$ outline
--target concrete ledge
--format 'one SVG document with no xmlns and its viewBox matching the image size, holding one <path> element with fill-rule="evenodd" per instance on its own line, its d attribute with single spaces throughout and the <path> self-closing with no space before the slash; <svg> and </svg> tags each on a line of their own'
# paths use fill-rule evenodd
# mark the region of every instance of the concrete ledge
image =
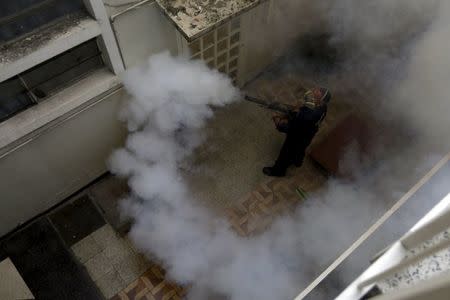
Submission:
<svg viewBox="0 0 450 300">
<path fill-rule="evenodd" d="M 80 106 L 97 96 L 120 84 L 120 79 L 105 68 L 96 71 L 37 105 L 33 106 L 5 121 L 0 124 L 0 158 L 6 149 L 2 149 L 28 134 Z"/>
<path fill-rule="evenodd" d="M 0 82 L 4 81 L 12 77 L 68 50 L 82 43 L 100 35 L 101 31 L 99 24 L 93 19 L 86 16 L 75 18 L 67 18 L 47 28 L 41 30 L 27 37 L 25 37 L 0 49 Z"/>
</svg>

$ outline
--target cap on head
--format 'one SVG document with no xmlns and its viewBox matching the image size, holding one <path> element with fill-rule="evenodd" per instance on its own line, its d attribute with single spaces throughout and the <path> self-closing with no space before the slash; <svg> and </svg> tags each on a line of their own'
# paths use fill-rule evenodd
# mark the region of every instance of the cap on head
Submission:
<svg viewBox="0 0 450 300">
<path fill-rule="evenodd" d="M 304 106 L 314 109 L 328 104 L 331 98 L 331 96 L 327 88 L 316 87 L 309 90 L 304 94 Z"/>
</svg>

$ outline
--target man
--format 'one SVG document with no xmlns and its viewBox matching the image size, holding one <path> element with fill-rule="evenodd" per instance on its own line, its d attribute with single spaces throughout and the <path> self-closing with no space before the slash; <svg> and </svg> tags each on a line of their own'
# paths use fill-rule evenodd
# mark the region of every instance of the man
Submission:
<svg viewBox="0 0 450 300">
<path fill-rule="evenodd" d="M 318 130 L 320 124 L 326 116 L 327 110 L 327 105 L 331 98 L 329 91 L 324 88 L 315 88 L 306 92 L 304 96 L 304 102 L 297 112 L 293 112 L 292 114 L 283 116 L 275 116 L 274 121 L 278 130 L 286 134 L 286 138 L 283 145 L 277 160 L 273 166 L 263 168 L 263 173 L 269 176 L 284 177 L 287 169 L 290 165 L 295 164 L 298 168 L 302 165 L 307 147 L 309 146 Z"/>
</svg>

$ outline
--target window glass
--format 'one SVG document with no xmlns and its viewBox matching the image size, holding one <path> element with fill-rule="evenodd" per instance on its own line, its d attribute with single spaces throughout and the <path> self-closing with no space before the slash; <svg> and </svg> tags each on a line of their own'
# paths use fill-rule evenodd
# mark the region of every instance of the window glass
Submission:
<svg viewBox="0 0 450 300">
<path fill-rule="evenodd" d="M 104 66 L 101 54 L 95 39 L 93 39 L 80 45 L 30 69 L 9 80 L 0 83 L 0 122 L 8 118 L 32 105 L 44 100 L 56 92 L 82 78 L 88 74 Z"/>
<path fill-rule="evenodd" d="M 88 74 L 94 70 L 101 68 L 103 64 L 102 58 L 95 39 L 93 39 L 59 55 L 54 58 L 35 67 L 21 74 L 28 87 L 39 100 L 43 100 L 55 92 Z"/>
<path fill-rule="evenodd" d="M 30 96 L 18 77 L 16 77 L 0 83 L 0 122 L 3 121 L 21 111 L 34 104 Z"/>
<path fill-rule="evenodd" d="M 0 0 L 0 44 L 13 40 L 26 34 L 36 29 L 52 22 L 66 15 L 78 12 L 86 13 L 85 8 L 83 4 L 83 0 Z"/>
</svg>

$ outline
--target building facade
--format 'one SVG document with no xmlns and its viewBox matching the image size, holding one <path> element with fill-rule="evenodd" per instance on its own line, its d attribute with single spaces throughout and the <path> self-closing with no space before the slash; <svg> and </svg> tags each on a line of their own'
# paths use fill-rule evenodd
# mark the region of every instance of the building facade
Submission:
<svg viewBox="0 0 450 300">
<path fill-rule="evenodd" d="M 29 0 L 2 4 L 0 62 L 1 121 L 0 126 L 0 189 L 2 193 L 0 204 L 0 236 L 5 234 L 55 205 L 107 172 L 107 159 L 111 152 L 123 142 L 126 130 L 117 117 L 122 103 L 128 97 L 121 84 L 120 74 L 129 68 L 137 66 L 153 54 L 168 50 L 174 55 L 189 55 L 194 59 L 203 59 L 212 67 L 231 76 L 237 85 L 241 85 L 260 72 L 270 63 L 272 56 L 271 49 L 249 47 L 255 26 L 269 25 L 271 1 L 267 1 L 238 12 L 216 24 L 211 24 L 190 41 L 179 30 L 156 1 L 131 1 L 91 0 L 67 1 Z"/>
</svg>

